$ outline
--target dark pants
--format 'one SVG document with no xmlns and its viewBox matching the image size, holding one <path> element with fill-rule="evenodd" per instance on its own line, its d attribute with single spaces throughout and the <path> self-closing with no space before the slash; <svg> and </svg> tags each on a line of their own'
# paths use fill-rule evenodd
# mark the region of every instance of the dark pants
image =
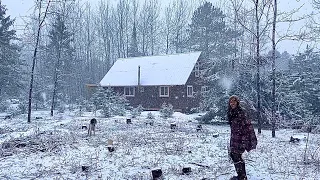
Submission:
<svg viewBox="0 0 320 180">
<path fill-rule="evenodd" d="M 236 153 L 230 153 L 230 155 L 233 161 L 236 171 L 238 175 L 238 179 L 241 180 L 245 180 L 247 179 L 246 175 L 245 164 L 244 160 L 242 158 L 242 154 Z"/>
</svg>

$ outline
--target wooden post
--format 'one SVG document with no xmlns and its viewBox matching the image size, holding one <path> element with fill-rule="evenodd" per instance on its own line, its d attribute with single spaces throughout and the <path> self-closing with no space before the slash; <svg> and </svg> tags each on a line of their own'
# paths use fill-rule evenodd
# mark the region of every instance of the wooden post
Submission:
<svg viewBox="0 0 320 180">
<path fill-rule="evenodd" d="M 202 131 L 202 125 L 200 124 L 198 125 L 197 126 L 196 131 L 199 132 L 197 131 Z"/>
<path fill-rule="evenodd" d="M 182 172 L 182 174 L 187 174 L 187 175 L 191 173 L 191 167 L 183 167 Z"/>
<path fill-rule="evenodd" d="M 130 118 L 127 118 L 126 121 L 127 124 L 132 124 L 132 122 Z"/>
<path fill-rule="evenodd" d="M 214 133 L 213 136 L 215 138 L 219 137 L 219 133 Z"/>
<path fill-rule="evenodd" d="M 176 129 L 177 128 L 176 123 L 171 123 L 170 126 L 171 129 Z"/>
<path fill-rule="evenodd" d="M 113 152 L 115 149 L 113 145 L 113 140 L 109 139 L 108 138 L 108 143 L 107 147 L 109 152 Z"/>
<path fill-rule="evenodd" d="M 154 169 L 150 172 L 152 172 L 152 178 L 153 180 L 157 180 L 161 178 L 162 176 L 162 170 L 159 168 L 155 169 Z"/>
</svg>

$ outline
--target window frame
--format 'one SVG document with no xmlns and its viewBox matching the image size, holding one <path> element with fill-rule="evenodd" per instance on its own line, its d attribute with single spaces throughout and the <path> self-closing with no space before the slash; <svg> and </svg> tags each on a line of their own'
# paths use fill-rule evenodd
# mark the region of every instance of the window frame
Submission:
<svg viewBox="0 0 320 180">
<path fill-rule="evenodd" d="M 159 86 L 159 97 L 169 97 L 170 95 L 170 91 L 169 86 Z M 164 91 L 163 92 L 165 93 L 165 89 L 167 89 L 167 94 L 163 94 L 162 93 L 161 89 L 164 88 Z"/>
<path fill-rule="evenodd" d="M 205 86 L 201 86 L 201 94 L 204 94 L 209 92 L 209 86 L 203 85 Z"/>
<path fill-rule="evenodd" d="M 200 63 L 198 62 L 197 61 L 194 68 L 196 69 L 194 69 L 195 77 L 200 77 L 201 76 L 200 67 Z"/>
<path fill-rule="evenodd" d="M 192 85 L 187 85 L 187 97 L 194 97 L 193 92 L 194 94 L 193 87 Z M 191 94 L 189 94 L 189 88 L 191 88 Z"/>
<path fill-rule="evenodd" d="M 131 86 L 126 86 L 128 87 L 124 87 L 124 95 L 127 97 L 135 97 L 135 87 Z M 129 92 L 127 95 L 126 92 Z"/>
</svg>

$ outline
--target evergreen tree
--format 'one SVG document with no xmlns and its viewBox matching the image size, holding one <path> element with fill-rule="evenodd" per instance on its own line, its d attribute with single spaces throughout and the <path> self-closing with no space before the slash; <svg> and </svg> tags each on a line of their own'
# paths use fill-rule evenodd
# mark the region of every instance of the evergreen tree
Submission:
<svg viewBox="0 0 320 180">
<path fill-rule="evenodd" d="M 137 34 L 136 26 L 134 22 L 133 27 L 132 38 L 131 43 L 129 47 L 129 51 L 128 53 L 129 57 L 135 57 L 140 56 L 140 54 L 138 50 Z"/>
<path fill-rule="evenodd" d="M 295 56 L 290 66 L 289 72 L 283 77 L 281 81 L 282 85 L 279 90 L 281 93 L 278 100 L 279 104 L 280 104 L 279 109 L 281 114 L 292 120 L 302 120 L 309 121 L 311 116 L 316 117 L 320 115 L 320 108 L 319 104 L 320 92 L 320 54 L 315 52 L 311 49 L 307 48 L 306 51 Z M 314 123 L 320 124 L 319 120 L 315 118 L 312 118 L 316 121 Z"/>
<path fill-rule="evenodd" d="M 225 20 L 225 16 L 219 8 L 215 8 L 210 2 L 206 2 L 198 8 L 193 14 L 190 25 L 188 30 L 189 32 L 189 44 L 192 50 L 203 51 L 205 58 L 213 60 L 214 59 L 221 59 L 233 54 L 235 50 L 233 42 L 234 43 L 233 39 L 241 35 L 227 26 Z"/>
<path fill-rule="evenodd" d="M 6 16 L 6 9 L 4 5 L 2 5 L 0 0 L 0 63 L 0 97 L 2 98 L 10 96 L 17 96 L 21 92 L 22 88 L 24 82 L 22 76 L 24 73 L 22 68 L 23 64 L 19 58 L 20 48 L 12 41 L 17 40 L 16 31 L 11 29 L 15 21 L 11 19 L 10 16 Z"/>
<path fill-rule="evenodd" d="M 101 87 L 97 89 L 97 90 L 93 95 L 90 100 L 91 102 L 94 106 L 95 111 L 100 110 L 101 110 L 103 115 L 106 117 L 110 117 L 116 115 L 124 115 L 125 113 L 126 107 L 128 106 L 128 102 L 123 95 L 116 94 L 113 90 L 109 88 L 105 88 L 107 89 Z"/>
<path fill-rule="evenodd" d="M 71 97 L 74 93 L 74 89 L 72 89 L 72 83 L 74 78 L 72 73 L 74 65 L 73 58 L 73 49 L 71 45 L 72 38 L 71 37 L 72 34 L 68 31 L 63 18 L 58 14 L 50 32 L 49 33 L 50 42 L 48 46 L 48 50 L 50 54 L 50 59 L 54 60 L 48 63 L 50 71 L 53 75 L 53 89 L 51 107 L 51 115 L 53 115 L 53 111 L 55 108 L 56 102 L 60 102 L 62 104 L 66 103 L 63 101 Z"/>
<path fill-rule="evenodd" d="M 221 82 L 228 75 L 230 78 L 230 67 L 228 70 L 228 62 L 236 50 L 234 46 L 234 38 L 240 36 L 240 33 L 227 26 L 225 20 L 225 16 L 221 10 L 215 7 L 210 2 L 206 2 L 194 11 L 188 31 L 189 33 L 189 45 L 192 50 L 198 51 L 202 51 L 200 64 L 200 68 L 202 71 L 203 79 L 209 84 L 210 90 L 203 103 L 206 108 L 210 108 L 217 107 L 216 115 L 221 117 L 224 116 L 222 108 L 217 108 L 220 107 L 224 107 L 226 102 L 225 99 L 226 89 Z"/>
</svg>

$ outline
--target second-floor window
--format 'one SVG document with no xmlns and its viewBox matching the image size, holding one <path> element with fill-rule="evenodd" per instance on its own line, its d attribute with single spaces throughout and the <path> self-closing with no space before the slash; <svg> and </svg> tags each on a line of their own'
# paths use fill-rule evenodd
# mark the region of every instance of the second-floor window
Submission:
<svg viewBox="0 0 320 180">
<path fill-rule="evenodd" d="M 159 89 L 159 93 L 160 97 L 169 97 L 169 87 L 167 86 L 160 86 Z"/>
<path fill-rule="evenodd" d="M 203 94 L 208 92 L 209 91 L 209 87 L 207 86 L 202 86 L 201 89 L 201 93 Z"/>
<path fill-rule="evenodd" d="M 133 96 L 131 97 L 135 96 L 135 88 L 133 87 L 124 87 L 124 95 L 127 96 Z"/>
<path fill-rule="evenodd" d="M 195 71 L 195 77 L 200 77 L 200 65 L 198 61 L 195 66 L 194 73 Z"/>
<path fill-rule="evenodd" d="M 193 86 L 189 85 L 187 87 L 187 97 L 193 97 Z"/>
</svg>

